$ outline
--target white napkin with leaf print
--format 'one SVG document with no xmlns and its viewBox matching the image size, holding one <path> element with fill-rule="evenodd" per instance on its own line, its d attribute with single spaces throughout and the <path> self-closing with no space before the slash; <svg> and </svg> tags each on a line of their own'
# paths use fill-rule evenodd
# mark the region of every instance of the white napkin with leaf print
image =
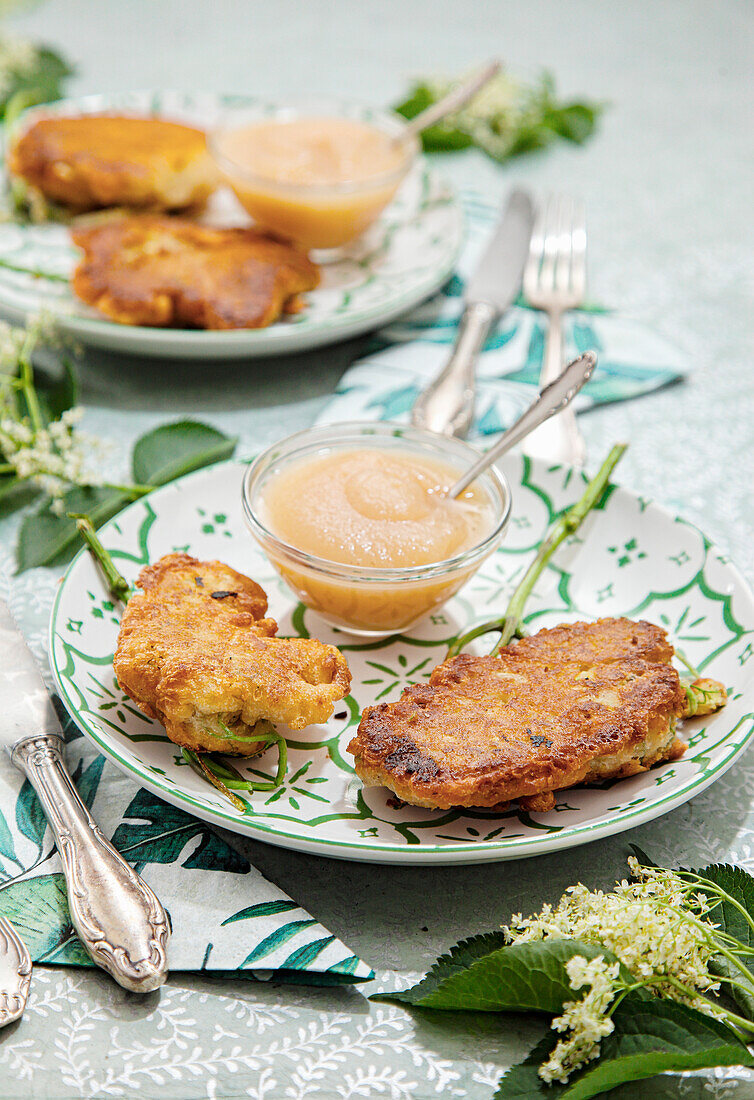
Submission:
<svg viewBox="0 0 754 1100">
<path fill-rule="evenodd" d="M 211 826 L 143 789 L 106 761 L 71 722 L 66 723 L 66 760 L 80 795 L 114 845 L 148 881 L 169 912 L 173 929 L 169 947 L 170 971 L 206 971 L 251 978 L 317 984 L 353 983 L 372 979 L 373 971 L 306 911 L 265 878 Z M 36 961 L 50 964 L 93 965 L 72 928 L 66 900 L 66 886 L 52 836 L 33 789 L 4 753 L 0 763 L 0 914 L 11 920 Z"/>
<path fill-rule="evenodd" d="M 369 354 L 353 365 L 341 379 L 333 399 L 318 418 L 319 422 L 367 419 L 406 421 L 420 391 L 437 374 L 447 360 L 463 309 L 463 288 L 489 238 L 498 210 L 470 194 L 463 200 L 470 232 L 455 275 L 438 295 L 379 333 Z M 597 370 L 573 404 L 577 412 L 597 405 L 637 397 L 682 379 L 690 367 L 677 348 L 641 324 L 592 305 L 564 316 L 564 353 L 567 361 L 592 348 L 599 354 Z M 505 430 L 529 405 L 539 382 L 547 328 L 546 318 L 520 301 L 504 314 L 488 339 L 477 364 L 478 398 L 473 433 L 482 436 Z"/>
</svg>

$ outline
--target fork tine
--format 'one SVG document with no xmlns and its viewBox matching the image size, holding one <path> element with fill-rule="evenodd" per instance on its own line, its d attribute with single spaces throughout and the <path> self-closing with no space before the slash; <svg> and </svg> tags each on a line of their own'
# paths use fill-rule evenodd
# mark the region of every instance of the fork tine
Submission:
<svg viewBox="0 0 754 1100">
<path fill-rule="evenodd" d="M 534 224 L 530 241 L 529 252 L 524 270 L 523 279 L 524 293 L 528 296 L 535 295 L 539 280 L 539 273 L 544 251 L 544 208 L 542 203 L 538 202 Z"/>
<path fill-rule="evenodd" d="M 551 292 L 555 287 L 555 266 L 558 249 L 558 227 L 560 200 L 558 195 L 550 195 L 547 200 L 544 218 L 544 246 L 543 257 L 539 279 L 539 292 Z"/>
<path fill-rule="evenodd" d="M 572 250 L 571 277 L 572 291 L 580 298 L 584 297 L 586 286 L 586 247 L 587 243 L 585 207 L 583 201 L 577 200 L 573 202 L 573 214 L 571 230 L 571 246 Z"/>
<path fill-rule="evenodd" d="M 555 289 L 562 292 L 568 292 L 571 282 L 572 252 L 572 239 L 573 201 L 570 197 L 563 195 L 560 199 L 558 210 L 557 237 L 557 252 L 555 272 Z"/>
</svg>

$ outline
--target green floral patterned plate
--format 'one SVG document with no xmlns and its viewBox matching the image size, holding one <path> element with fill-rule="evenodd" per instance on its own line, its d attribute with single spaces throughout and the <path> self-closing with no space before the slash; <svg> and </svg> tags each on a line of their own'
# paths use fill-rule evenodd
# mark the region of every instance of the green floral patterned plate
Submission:
<svg viewBox="0 0 754 1100">
<path fill-rule="evenodd" d="M 503 463 L 514 491 L 514 512 L 506 542 L 450 604 L 411 633 L 366 644 L 326 626 L 293 600 L 243 526 L 240 507 L 241 463 L 228 463 L 195 473 L 135 503 L 103 528 L 101 537 L 130 581 L 145 564 L 170 551 L 187 551 L 200 558 L 220 558 L 263 584 L 282 634 L 314 635 L 339 645 L 347 655 L 353 674 L 352 695 L 338 707 L 329 723 L 291 734 L 288 775 L 282 789 L 252 795 L 243 814 L 189 769 L 160 726 L 143 717 L 117 687 L 111 665 L 120 619 L 88 554 L 81 552 L 68 570 L 53 606 L 50 634 L 51 663 L 58 690 L 72 718 L 112 761 L 158 795 L 208 821 L 283 846 L 327 856 L 390 863 L 466 863 L 522 857 L 565 848 L 628 829 L 668 812 L 708 786 L 742 754 L 754 731 L 754 598 L 740 575 L 697 529 L 628 491 L 617 489 L 553 561 L 528 608 L 530 629 L 581 618 L 620 615 L 646 618 L 664 626 L 693 663 L 728 684 L 731 701 L 717 716 L 685 723 L 689 749 L 682 759 L 606 786 L 565 790 L 551 813 L 437 812 L 392 805 L 384 788 L 364 789 L 353 774 L 347 747 L 364 705 L 398 696 L 405 685 L 425 678 L 443 657 L 449 638 L 502 608 L 553 516 L 580 495 L 583 475 L 513 457 Z M 276 759 L 273 750 L 242 768 L 253 776 L 270 776 Z"/>
<path fill-rule="evenodd" d="M 53 313 L 62 329 L 86 345 L 148 356 L 220 359 L 291 353 L 342 340 L 386 324 L 435 293 L 451 275 L 463 240 L 463 217 L 459 203 L 448 186 L 421 160 L 379 220 L 341 261 L 322 267 L 322 284 L 307 296 L 306 309 L 265 329 L 222 332 L 212 332 L 119 325 L 104 319 L 77 299 L 65 282 L 36 277 L 33 272 L 69 277 L 79 256 L 64 226 L 0 224 L 0 315 L 18 323 L 41 308 Z M 156 115 L 209 127 L 227 110 L 260 105 L 252 97 L 166 92 L 136 92 L 75 98 L 30 111 L 27 117 L 54 113 L 89 113 L 114 110 Z M 214 196 L 206 217 L 215 224 L 248 224 L 248 219 L 229 191 L 223 189 Z"/>
</svg>

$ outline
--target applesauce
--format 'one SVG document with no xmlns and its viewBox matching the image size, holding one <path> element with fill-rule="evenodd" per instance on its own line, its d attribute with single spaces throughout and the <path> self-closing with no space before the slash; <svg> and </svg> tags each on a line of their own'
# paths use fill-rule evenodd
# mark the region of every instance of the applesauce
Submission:
<svg viewBox="0 0 754 1100">
<path fill-rule="evenodd" d="M 466 444 L 413 429 L 395 430 L 395 426 L 347 424 L 303 432 L 262 455 L 248 470 L 243 493 L 248 524 L 273 564 L 300 600 L 332 624 L 355 633 L 379 635 L 403 630 L 448 601 L 500 541 L 511 503 L 507 486 L 498 471 L 486 473 L 455 501 L 443 493 L 477 454 Z M 333 444 L 321 447 L 316 443 L 330 436 Z M 427 446 L 416 448 L 416 441 L 427 438 Z M 444 460 L 446 450 L 456 462 Z"/>
<path fill-rule="evenodd" d="M 218 165 L 243 206 L 257 223 L 282 234 L 305 249 L 335 249 L 353 240 L 363 233 L 390 201 L 413 161 L 416 145 L 401 141 L 399 128 L 387 130 L 357 118 L 320 116 L 288 118 L 284 115 L 217 132 L 210 143 Z"/>
</svg>

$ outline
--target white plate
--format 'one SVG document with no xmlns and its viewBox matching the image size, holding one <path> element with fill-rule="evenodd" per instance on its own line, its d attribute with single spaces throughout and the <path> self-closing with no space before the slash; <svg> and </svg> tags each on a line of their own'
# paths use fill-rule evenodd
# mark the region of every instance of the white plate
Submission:
<svg viewBox="0 0 754 1100">
<path fill-rule="evenodd" d="M 67 285 L 0 267 L 0 315 L 16 323 L 42 308 L 54 314 L 63 330 L 86 345 L 142 355 L 189 358 L 240 358 L 296 352 L 349 338 L 390 322 L 436 292 L 451 275 L 463 241 L 463 218 L 460 206 L 451 189 L 421 159 L 379 221 L 351 248 L 347 259 L 323 266 L 321 286 L 306 296 L 306 310 L 263 329 L 220 332 L 119 325 L 104 318 L 78 300 Z M 217 122 L 225 110 L 259 105 L 257 100 L 242 96 L 193 95 L 171 92 L 136 92 L 71 99 L 30 111 L 27 118 L 55 113 L 75 114 L 117 110 L 152 114 L 207 127 Z M 33 271 L 70 276 L 79 254 L 71 243 L 68 228 L 58 225 L 24 226 L 0 223 L 0 260 Z M 230 192 L 224 188 L 214 196 L 206 217 L 214 224 L 247 224 L 249 220 Z"/>
<path fill-rule="evenodd" d="M 362 708 L 378 699 L 395 699 L 406 684 L 428 675 L 456 633 L 500 611 L 554 515 L 579 495 L 583 475 L 513 457 L 502 463 L 513 487 L 514 515 L 506 542 L 446 608 L 408 635 L 365 644 L 327 626 L 293 600 L 242 524 L 240 505 L 241 464 L 230 463 L 197 472 L 130 506 L 102 529 L 101 536 L 127 578 L 133 581 L 144 564 L 176 549 L 225 561 L 262 583 L 281 634 L 312 634 L 342 647 L 353 673 L 352 697 L 337 706 L 330 723 L 290 734 L 289 773 L 282 789 L 250 796 L 245 815 L 234 809 L 223 796 L 193 773 L 159 726 L 142 716 L 116 686 L 111 664 L 118 631 L 118 615 L 89 556 L 83 551 L 70 566 L 53 607 L 50 632 L 51 662 L 58 689 L 73 719 L 110 759 L 146 787 L 207 821 L 286 847 L 340 858 L 389 863 L 466 863 L 517 858 L 574 846 L 639 825 L 680 805 L 719 777 L 745 748 L 754 733 L 752 706 L 754 663 L 754 598 L 740 575 L 697 529 L 629 492 L 615 489 L 603 510 L 594 512 L 539 582 L 527 610 L 531 628 L 584 618 L 620 615 L 645 618 L 663 626 L 694 663 L 730 686 L 730 702 L 718 715 L 685 723 L 689 749 L 682 759 L 600 788 L 573 788 L 560 793 L 552 813 L 440 811 L 392 807 L 384 788 L 363 789 L 353 774 L 347 748 Z M 275 749 L 240 769 L 250 775 L 274 769 Z"/>
</svg>

